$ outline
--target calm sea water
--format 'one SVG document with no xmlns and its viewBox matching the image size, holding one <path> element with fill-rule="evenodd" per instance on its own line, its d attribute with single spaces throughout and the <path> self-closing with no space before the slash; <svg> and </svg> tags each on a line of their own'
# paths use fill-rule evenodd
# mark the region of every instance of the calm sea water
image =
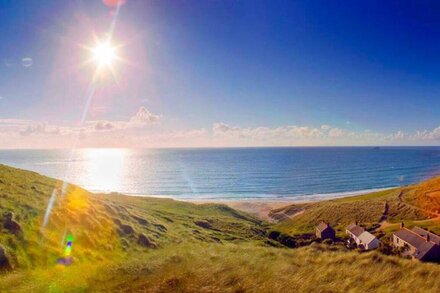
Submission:
<svg viewBox="0 0 440 293">
<path fill-rule="evenodd" d="M 246 148 L 234 149 L 162 149 L 146 150 L 124 149 L 83 149 L 74 151 L 60 150 L 0 150 L 0 163 L 34 171 L 53 177 L 72 182 L 92 191 L 117 192 L 139 195 L 169 196 L 182 199 L 243 199 L 247 198 L 296 199 L 316 199 L 354 193 L 374 189 L 379 189 L 409 184 L 440 174 L 440 147 L 428 148 Z"/>
</svg>

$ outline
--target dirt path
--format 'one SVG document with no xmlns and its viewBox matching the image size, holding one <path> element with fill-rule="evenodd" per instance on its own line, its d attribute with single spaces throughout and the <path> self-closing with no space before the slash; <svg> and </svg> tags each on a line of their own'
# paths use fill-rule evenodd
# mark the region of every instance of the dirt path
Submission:
<svg viewBox="0 0 440 293">
<path fill-rule="evenodd" d="M 376 232 L 377 230 L 381 230 L 385 227 L 389 225 L 389 224 L 387 221 L 389 210 L 389 206 L 388 201 L 386 201 L 384 206 L 384 210 L 382 215 L 379 220 L 378 225 L 376 228 L 371 230 L 371 232 Z M 400 194 L 399 195 L 400 197 Z"/>
<path fill-rule="evenodd" d="M 388 200 L 385 204 L 384 212 L 380 219 L 378 223 L 380 225 L 375 229 L 372 231 L 374 232 L 378 230 L 382 230 L 390 226 L 397 225 L 399 224 L 397 223 L 391 223 L 387 222 L 388 213 L 389 209 Z M 399 203 L 405 205 L 423 212 L 425 213 L 427 212 L 423 209 L 419 207 L 409 203 L 405 202 L 404 197 L 403 191 L 400 191 L 398 198 Z M 435 217 L 433 218 L 422 220 L 415 220 L 411 222 L 415 223 L 420 223 L 432 221 L 440 220 L 440 213 L 432 213 L 432 212 L 428 214 L 435 215 Z"/>
<path fill-rule="evenodd" d="M 305 209 L 299 209 L 293 212 L 281 212 L 270 215 L 271 219 L 276 222 L 278 222 L 287 219 L 291 219 L 295 217 L 304 213 L 305 211 Z"/>
</svg>

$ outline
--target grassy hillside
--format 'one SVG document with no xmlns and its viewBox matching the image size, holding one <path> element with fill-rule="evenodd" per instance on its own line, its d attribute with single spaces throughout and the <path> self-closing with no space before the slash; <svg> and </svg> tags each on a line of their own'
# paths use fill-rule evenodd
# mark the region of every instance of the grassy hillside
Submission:
<svg viewBox="0 0 440 293">
<path fill-rule="evenodd" d="M 266 225 L 259 220 L 225 206 L 212 204 L 198 205 L 166 199 L 129 197 L 115 194 L 111 195 L 92 194 L 78 187 L 70 185 L 64 198 L 57 194 L 47 227 L 42 228 L 43 217 L 53 190 L 59 190 L 63 187 L 60 182 L 34 173 L 0 165 L 0 221 L 1 225 L 0 244 L 7 252 L 12 265 L 19 268 L 41 266 L 54 263 L 63 254 L 64 246 L 63 239 L 68 233 L 74 237 L 72 254 L 77 261 L 113 258 L 121 256 L 127 251 L 138 251 L 182 243 L 213 242 L 217 243 L 247 241 L 266 241 L 265 234 Z M 16 229 L 7 229 L 4 224 L 11 211 Z"/>
<path fill-rule="evenodd" d="M 251 216 L 222 205 L 211 204 L 197 205 L 165 199 L 129 197 L 117 194 L 107 195 L 93 194 L 73 185 L 68 186 L 67 193 L 63 198 L 57 195 L 48 225 L 42 229 L 43 217 L 52 192 L 63 188 L 60 182 L 37 174 L 0 165 L 0 248 L 5 252 L 11 267 L 0 269 L 0 292 L 130 292 L 134 291 L 149 292 L 287 292 L 293 288 L 298 292 L 369 292 L 377 290 L 387 292 L 398 290 L 420 292 L 438 292 L 440 288 L 440 266 L 415 262 L 383 255 L 377 252 L 359 253 L 339 246 L 314 244 L 310 246 L 296 249 L 289 249 L 268 240 L 265 232 L 276 228 Z M 302 219 L 297 228 L 285 223 L 287 230 L 303 229 L 313 222 L 311 217 L 333 217 L 342 223 L 354 215 L 374 221 L 381 213 L 374 213 L 384 202 L 400 201 L 399 192 L 395 190 L 358 197 L 321 203 L 302 205 L 281 209 L 275 213 L 303 212 L 292 219 Z M 398 202 L 394 208 L 390 203 L 390 218 L 396 219 L 403 216 L 416 220 L 428 218 L 418 208 L 404 207 L 398 209 Z M 74 263 L 70 266 L 57 265 L 57 258 L 62 257 L 67 233 L 74 237 L 72 252 Z"/>
<path fill-rule="evenodd" d="M 288 292 L 294 288 L 295 292 L 393 292 L 399 290 L 405 292 L 437 292 L 440 288 L 440 266 L 431 264 L 423 264 L 394 257 L 382 256 L 376 252 L 360 254 L 356 252 L 346 252 L 337 247 L 327 247 L 318 245 L 297 249 L 268 248 L 249 244 L 197 244 L 193 245 L 180 245 L 128 257 L 123 260 L 95 264 L 89 263 L 49 270 L 36 269 L 32 271 L 18 272 L 5 276 L 0 285 L 0 290 L 19 292 L 61 292 L 67 289 L 72 292 L 92 291 L 107 292 L 115 291 L 124 292 Z"/>
<path fill-rule="evenodd" d="M 440 210 L 440 178 L 434 178 L 434 179 L 411 186 L 381 191 L 359 196 L 349 197 L 313 203 L 301 204 L 296 204 L 276 209 L 271 212 L 271 216 L 275 219 L 281 219 L 276 229 L 292 234 L 298 234 L 312 232 L 315 226 L 319 221 L 323 220 L 328 222 L 335 226 L 340 235 L 344 234 L 345 227 L 352 222 L 357 221 L 369 228 L 374 228 L 380 226 L 387 232 L 397 229 L 402 221 L 410 226 L 415 225 L 423 226 L 440 234 L 440 224 L 438 210 Z"/>
<path fill-rule="evenodd" d="M 406 202 L 429 212 L 430 213 L 440 215 L 440 176 L 432 179 L 410 187 L 406 191 L 404 195 Z"/>
</svg>

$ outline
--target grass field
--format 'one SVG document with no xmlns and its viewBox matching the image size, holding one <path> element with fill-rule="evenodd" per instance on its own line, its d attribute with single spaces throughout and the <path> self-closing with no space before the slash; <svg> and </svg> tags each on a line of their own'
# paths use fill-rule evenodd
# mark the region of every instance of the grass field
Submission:
<svg viewBox="0 0 440 293">
<path fill-rule="evenodd" d="M 108 195 L 94 194 L 70 184 L 64 197 L 57 196 L 47 225 L 42 227 L 45 211 L 53 190 L 61 190 L 61 182 L 37 174 L 0 165 L 0 218 L 1 222 L 0 248 L 4 251 L 10 267 L 3 266 L 0 275 L 0 292 L 134 292 L 289 292 L 293 287 L 296 292 L 391 292 L 396 290 L 419 292 L 440 292 L 440 265 L 426 264 L 384 255 L 378 252 L 362 253 L 347 250 L 341 246 L 317 244 L 290 250 L 267 238 L 268 231 L 280 229 L 289 234 L 313 231 L 314 224 L 318 219 L 331 220 L 339 228 L 356 219 L 373 225 L 381 216 L 387 202 L 389 219 L 397 223 L 400 218 L 430 227 L 438 227 L 430 212 L 424 214 L 421 206 L 403 203 L 409 193 L 400 196 L 402 190 L 390 190 L 363 196 L 291 206 L 273 212 L 282 213 L 305 211 L 291 219 L 274 225 L 223 205 L 213 204 L 198 205 L 166 199 L 131 197 L 115 194 Z M 72 257 L 74 261 L 71 266 L 57 265 L 57 259 L 63 256 L 66 234 L 73 235 Z M 394 229 L 392 223 L 387 229 Z M 14 225 L 4 225 L 8 221 Z"/>
<path fill-rule="evenodd" d="M 292 217 L 288 217 L 276 225 L 276 229 L 291 234 L 300 234 L 313 232 L 316 224 L 321 220 L 326 221 L 335 227 L 339 235 L 343 235 L 347 225 L 356 221 L 368 228 L 372 228 L 379 225 L 384 219 L 386 220 L 385 231 L 392 231 L 398 229 L 400 223 L 403 222 L 409 227 L 416 225 L 427 228 L 435 232 L 440 233 L 440 219 L 436 213 L 438 201 L 440 194 L 432 191 L 440 190 L 440 178 L 435 178 L 417 185 L 393 189 L 357 196 L 312 203 L 292 205 L 273 210 L 270 215 L 275 218 L 283 218 L 283 214 L 293 214 L 289 211 L 296 211 L 301 210 L 302 212 Z"/>
<path fill-rule="evenodd" d="M 109 292 L 113 291 L 126 292 L 138 291 L 143 292 L 392 292 L 399 290 L 406 292 L 437 292 L 440 287 L 440 266 L 432 264 L 424 264 L 382 255 L 376 252 L 368 253 L 347 252 L 336 246 L 313 245 L 309 247 L 294 249 L 271 248 L 258 246 L 251 244 L 197 244 L 193 245 L 183 244 L 116 260 L 97 263 L 83 263 L 69 267 L 61 267 L 48 270 L 39 269 L 9 274 L 4 277 L 0 286 L 0 290 L 19 292 L 57 292 L 68 291 L 75 292 L 90 291 Z"/>
<path fill-rule="evenodd" d="M 1 226 L 0 243 L 9 254 L 12 266 L 28 268 L 54 263 L 63 254 L 64 248 L 63 238 L 68 234 L 74 235 L 73 254 L 78 261 L 111 258 L 129 251 L 142 251 L 146 249 L 181 243 L 212 242 L 216 243 L 248 241 L 264 242 L 267 224 L 253 217 L 222 205 L 211 204 L 199 205 L 167 199 L 130 197 L 116 194 L 108 195 L 92 194 L 76 186 L 69 186 L 67 194 L 64 198 L 57 196 L 47 226 L 42 228 L 43 216 L 53 190 L 62 188 L 60 182 L 31 172 L 0 166 L 0 216 L 4 222 L 6 213 L 12 212 L 15 220 L 20 227 L 20 231 L 15 234 Z"/>
</svg>

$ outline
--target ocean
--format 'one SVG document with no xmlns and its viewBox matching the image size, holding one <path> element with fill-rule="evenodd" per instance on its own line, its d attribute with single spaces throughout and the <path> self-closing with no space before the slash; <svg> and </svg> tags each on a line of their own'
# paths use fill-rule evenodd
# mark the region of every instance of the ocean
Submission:
<svg viewBox="0 0 440 293">
<path fill-rule="evenodd" d="M 313 200 L 362 193 L 370 191 L 411 184 L 440 174 L 440 147 L 327 147 L 305 148 L 229 148 L 207 149 L 80 149 L 72 151 L 66 150 L 0 150 L 0 163 L 29 170 L 77 184 L 91 191 L 98 192 L 116 192 L 134 195 L 144 195 L 161 196 L 187 200 L 231 200 L 254 199 L 289 200 Z"/>
</svg>

